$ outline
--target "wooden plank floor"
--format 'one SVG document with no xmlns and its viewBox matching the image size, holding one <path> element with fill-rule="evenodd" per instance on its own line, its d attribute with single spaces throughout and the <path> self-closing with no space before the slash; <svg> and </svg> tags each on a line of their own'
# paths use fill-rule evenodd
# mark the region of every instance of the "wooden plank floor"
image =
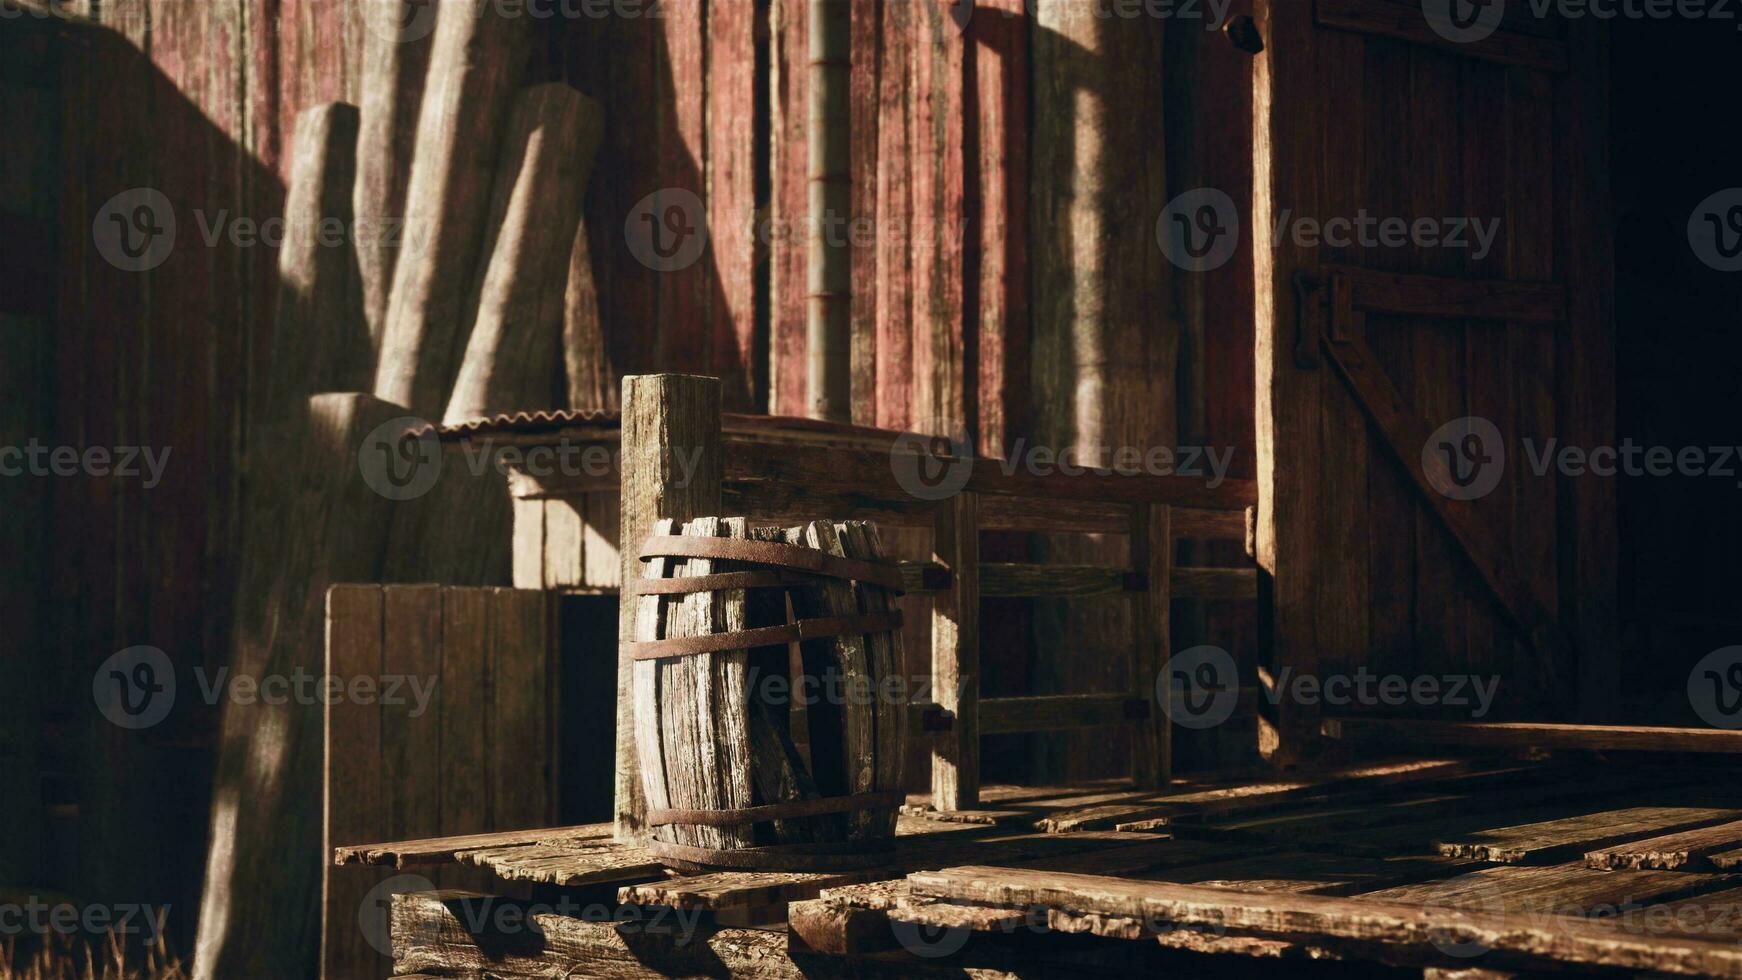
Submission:
<svg viewBox="0 0 1742 980">
<path fill-rule="evenodd" d="M 490 869 L 499 879 L 556 888 L 614 884 L 618 908 L 700 915 L 711 930 L 770 925 L 788 944 L 761 976 L 850 975 L 852 962 L 874 957 L 866 976 L 910 965 L 918 976 L 948 964 L 993 975 L 1068 951 L 1088 974 L 1107 943 L 1131 946 L 1122 956 L 1196 956 L 1187 972 L 1250 957 L 1284 959 L 1309 973 L 1337 962 L 1352 970 L 1604 970 L 1742 977 L 1742 878 L 1729 858 L 1741 849 L 1742 790 L 1708 772 L 1659 762 L 1649 767 L 1428 761 L 1204 784 L 1179 782 L 1166 793 L 1137 793 L 1118 785 L 985 790 L 984 810 L 958 815 L 932 814 L 923 798 L 910 799 L 888 867 L 836 875 L 746 872 L 682 875 L 666 871 L 639 849 L 616 844 L 603 826 L 339 849 L 337 861 L 395 865 L 459 863 Z M 413 966 L 431 976 L 479 976 L 496 967 L 477 965 L 489 937 L 451 938 L 466 947 L 449 973 L 427 955 Z M 748 943 L 732 956 L 770 944 L 767 933 L 715 932 L 707 943 Z M 541 975 L 563 975 L 565 953 L 552 948 Z M 414 918 L 451 920 L 439 903 L 424 902 Z M 654 972 L 704 953 L 671 948 L 672 963 L 646 962 Z M 575 951 L 613 941 L 590 931 Z"/>
</svg>

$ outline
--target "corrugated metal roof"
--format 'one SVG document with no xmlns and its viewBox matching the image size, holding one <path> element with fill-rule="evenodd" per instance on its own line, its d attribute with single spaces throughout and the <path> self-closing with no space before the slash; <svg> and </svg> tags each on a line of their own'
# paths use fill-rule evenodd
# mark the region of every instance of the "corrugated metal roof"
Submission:
<svg viewBox="0 0 1742 980">
<path fill-rule="evenodd" d="M 558 430 L 577 425 L 617 424 L 620 420 L 620 412 L 613 409 L 569 409 L 506 413 L 450 424 L 430 423 L 411 430 L 409 436 L 419 438 L 432 434 L 445 438 L 469 436 L 488 433 L 508 433 L 519 434 Z"/>
</svg>

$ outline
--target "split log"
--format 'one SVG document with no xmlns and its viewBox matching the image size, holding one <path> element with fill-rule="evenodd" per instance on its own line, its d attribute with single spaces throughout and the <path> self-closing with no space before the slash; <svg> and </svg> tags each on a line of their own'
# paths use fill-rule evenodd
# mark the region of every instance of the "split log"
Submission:
<svg viewBox="0 0 1742 980">
<path fill-rule="evenodd" d="M 584 216 L 573 243 L 563 298 L 563 337 L 567 406 L 572 409 L 615 409 L 619 407 L 620 379 L 613 363 L 602 319 L 598 286 L 592 259 L 588 227 Z"/>
<path fill-rule="evenodd" d="M 451 387 L 464 330 L 475 318 L 469 304 L 484 237 L 504 118 L 527 61 L 532 17 L 501 14 L 489 0 L 449 0 L 440 6 L 408 186 L 404 245 L 396 266 L 375 381 L 377 397 L 408 406 L 413 413 L 433 419 L 441 412 Z"/>
<path fill-rule="evenodd" d="M 444 420 L 450 424 L 500 412 L 546 407 L 553 365 L 562 333 L 561 308 L 547 301 L 554 290 L 560 296 L 581 218 L 582 201 L 603 127 L 603 111 L 597 102 L 563 83 L 535 86 L 518 95 L 502 149 L 504 165 L 498 177 L 491 206 L 491 236 L 485 252 L 488 257 L 476 287 L 478 311 Z"/>
<path fill-rule="evenodd" d="M 319 950 L 320 808 L 322 737 L 321 704 L 275 704 L 225 702 L 213 795 L 211 836 L 195 955 L 195 977 L 303 978 L 314 971 Z M 245 560 L 236 592 L 238 603 L 230 677 L 238 679 L 321 674 L 326 590 L 332 583 L 373 580 L 381 564 L 389 503 L 358 464 L 364 453 L 387 450 L 376 441 L 405 410 L 363 394 L 322 394 L 309 399 L 306 423 L 261 452 L 285 462 L 269 471 L 294 477 L 293 492 L 262 493 L 252 502 Z"/>
<path fill-rule="evenodd" d="M 264 417 L 268 425 L 279 426 L 302 412 L 310 395 L 318 392 L 356 390 L 362 386 L 373 357 L 361 311 L 351 249 L 344 231 L 352 225 L 352 187 L 356 173 L 359 121 L 358 108 L 335 102 L 306 110 L 297 120 L 285 214 L 285 239 L 278 255 L 278 295 Z"/>
<path fill-rule="evenodd" d="M 361 65 L 361 123 L 354 194 L 355 238 L 362 305 L 373 349 L 378 354 L 385 325 L 397 259 L 402 250 L 407 190 L 433 35 L 426 30 L 439 8 L 430 0 L 365 0 L 358 14 L 365 20 L 365 44 Z"/>
<path fill-rule="evenodd" d="M 444 419 L 451 423 L 504 411 L 548 408 L 563 314 L 553 299 L 562 295 L 568 255 L 579 225 L 584 192 L 602 127 L 602 113 L 597 103 L 565 84 L 529 88 L 518 97 L 501 155 L 503 163 L 493 195 L 485 257 L 475 285 L 477 317 Z M 429 495 L 397 509 L 385 581 L 435 581 L 447 584 L 502 584 L 509 580 L 512 510 L 503 475 L 493 466 L 479 468 L 481 446 L 449 452 L 442 476 Z"/>
</svg>

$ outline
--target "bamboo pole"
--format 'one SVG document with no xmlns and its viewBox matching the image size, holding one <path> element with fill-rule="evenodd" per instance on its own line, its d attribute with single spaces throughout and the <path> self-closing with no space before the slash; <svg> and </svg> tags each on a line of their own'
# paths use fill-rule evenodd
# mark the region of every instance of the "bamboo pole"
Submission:
<svg viewBox="0 0 1742 980">
<path fill-rule="evenodd" d="M 808 171 L 811 232 L 807 282 L 807 407 L 812 418 L 851 422 L 851 252 L 849 235 L 851 196 L 849 159 L 851 114 L 850 85 L 851 6 L 847 0 L 809 0 L 809 80 Z"/>
</svg>

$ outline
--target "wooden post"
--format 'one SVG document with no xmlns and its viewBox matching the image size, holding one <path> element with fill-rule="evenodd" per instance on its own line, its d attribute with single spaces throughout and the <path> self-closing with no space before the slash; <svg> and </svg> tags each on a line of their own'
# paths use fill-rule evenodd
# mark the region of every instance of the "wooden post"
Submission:
<svg viewBox="0 0 1742 980">
<path fill-rule="evenodd" d="M 1145 577 L 1145 591 L 1137 597 L 1134 620 L 1135 645 L 1132 663 L 1132 694 L 1152 703 L 1149 719 L 1133 726 L 1132 749 L 1132 773 L 1137 789 L 1165 788 L 1171 781 L 1172 761 L 1171 722 L 1157 692 L 1157 678 L 1171 654 L 1170 606 L 1173 542 L 1170 507 L 1162 503 L 1135 507 L 1131 541 L 1132 570 Z"/>
<path fill-rule="evenodd" d="M 641 577 L 638 556 L 641 544 L 661 517 L 679 522 L 719 514 L 724 454 L 721 445 L 721 385 L 718 379 L 683 375 L 649 375 L 624 378 L 621 432 L 621 570 L 624 583 Z M 635 706 L 633 696 L 633 660 L 621 652 L 617 653 L 617 758 L 614 818 L 618 840 L 629 841 L 645 835 L 645 808 L 635 736 Z M 635 637 L 636 602 L 621 601 L 618 636 Z"/>
<path fill-rule="evenodd" d="M 484 239 L 500 140 L 511 97 L 521 78 L 530 44 L 530 17 L 499 14 L 487 0 L 455 0 L 441 5 L 428 72 L 429 85 L 422 104 L 408 190 L 402 254 L 397 262 L 374 387 L 378 398 L 407 406 L 414 414 L 435 419 L 445 405 L 461 344 L 458 334 L 472 323 L 468 305 Z"/>
<path fill-rule="evenodd" d="M 358 12 L 367 25 L 361 68 L 361 131 L 357 148 L 354 208 L 356 227 L 356 251 L 362 304 L 374 351 L 378 353 L 387 314 L 396 261 L 401 250 L 398 232 L 404 217 L 411 162 L 431 47 L 431 33 L 422 33 L 423 20 L 437 16 L 438 8 L 429 0 L 365 0 Z"/>
<path fill-rule="evenodd" d="M 359 119 L 357 108 L 339 102 L 308 109 L 297 118 L 285 212 L 286 234 L 278 256 L 278 290 L 264 420 L 270 425 L 280 425 L 304 409 L 308 396 L 318 392 L 355 390 L 363 385 L 373 356 L 361 314 L 351 249 L 344 244 L 343 229 L 350 226 Z"/>
<path fill-rule="evenodd" d="M 933 806 L 941 811 L 973 808 L 979 801 L 979 745 L 978 704 L 980 684 L 978 494 L 966 491 L 941 504 L 935 515 L 934 561 L 943 562 L 951 571 L 951 589 L 937 596 L 933 608 L 932 670 L 935 702 L 955 715 L 951 732 L 939 737 L 933 755 Z"/>
<path fill-rule="evenodd" d="M 549 403 L 553 367 L 562 335 L 562 304 L 550 300 L 563 294 L 593 158 L 603 130 L 603 110 L 594 100 L 563 83 L 535 86 L 518 94 L 503 143 L 502 158 L 507 164 L 498 176 L 493 196 L 484 264 L 477 271 L 477 314 L 444 419 L 451 424 L 497 412 L 532 409 Z"/>
</svg>

